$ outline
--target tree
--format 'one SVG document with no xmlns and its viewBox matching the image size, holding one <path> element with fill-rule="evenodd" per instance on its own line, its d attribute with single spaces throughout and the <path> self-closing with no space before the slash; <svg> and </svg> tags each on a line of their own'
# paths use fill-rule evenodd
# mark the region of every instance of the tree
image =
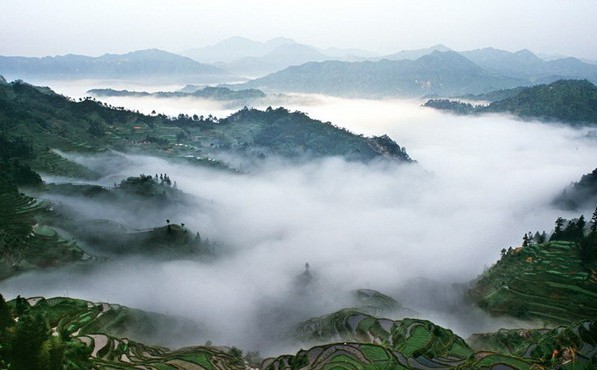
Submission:
<svg viewBox="0 0 597 370">
<path fill-rule="evenodd" d="M 12 354 L 11 358 L 13 366 L 11 369 L 20 370 L 28 370 L 47 369 L 44 367 L 40 367 L 39 361 L 43 343 L 50 338 L 50 328 L 44 316 L 40 313 L 32 315 L 28 314 L 20 316 L 19 321 L 16 326 L 14 336 L 12 342 Z"/>
<path fill-rule="evenodd" d="M 597 233 L 597 208 L 596 208 L 592 216 L 590 223 L 590 232 L 593 233 Z"/>
<path fill-rule="evenodd" d="M 576 223 L 576 232 L 575 239 L 578 240 L 584 238 L 584 228 L 586 224 L 584 217 L 584 215 L 581 215 Z"/>
<path fill-rule="evenodd" d="M 562 217 L 558 217 L 555 223 L 555 226 L 554 231 L 549 240 L 551 241 L 560 240 L 561 240 L 563 232 L 562 229 L 564 223 L 564 219 Z"/>
<path fill-rule="evenodd" d="M 13 323 L 12 317 L 9 306 L 7 304 L 3 296 L 0 293 L 0 334 L 5 331 L 7 327 Z"/>
<path fill-rule="evenodd" d="M 523 240 L 522 247 L 528 247 L 529 243 L 529 239 L 527 234 L 525 233 L 523 237 Z"/>
</svg>

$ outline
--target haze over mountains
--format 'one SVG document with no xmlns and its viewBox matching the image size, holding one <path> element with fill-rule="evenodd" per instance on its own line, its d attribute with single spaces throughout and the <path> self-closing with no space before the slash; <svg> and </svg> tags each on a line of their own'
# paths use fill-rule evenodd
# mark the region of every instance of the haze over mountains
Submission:
<svg viewBox="0 0 597 370">
<path fill-rule="evenodd" d="M 20 78 L 43 78 L 66 79 L 105 78 L 123 79 L 162 78 L 176 79 L 182 76 L 186 79 L 203 78 L 213 81 L 230 78 L 229 73 L 217 67 L 211 65 L 198 63 L 186 57 L 156 49 L 151 49 L 131 52 L 126 54 L 106 54 L 99 57 L 92 57 L 77 55 L 68 55 L 51 57 L 35 58 L 11 56 L 0 56 L 0 72 L 9 79 Z"/>
<path fill-rule="evenodd" d="M 379 2 L 375 6 L 357 7 L 350 25 L 374 43 L 389 35 L 392 42 L 434 46 L 379 55 L 358 49 L 320 48 L 281 37 L 262 42 L 237 36 L 206 47 L 175 53 L 154 49 L 91 57 L 75 55 L 35 58 L 0 56 L 0 367 L 13 370 L 162 369 L 245 370 L 409 370 L 413 369 L 590 370 L 597 368 L 597 168 L 597 65 L 569 57 L 544 60 L 526 49 L 514 52 L 489 48 L 458 52 L 444 45 L 451 37 L 420 38 L 414 33 L 363 32 L 385 17 L 364 13 L 384 11 L 396 25 L 398 1 Z M 159 0 L 146 7 L 129 1 L 119 7 L 85 3 L 109 11 L 109 22 L 119 16 L 144 33 L 135 47 L 185 48 L 198 41 L 177 43 L 176 31 L 199 39 L 198 26 L 212 37 L 219 31 L 211 21 L 257 25 L 258 16 L 231 17 L 246 1 L 221 13 L 208 11 L 184 23 L 190 9 L 208 9 L 226 2 L 169 2 L 151 30 L 122 9 L 135 4 L 135 16 L 145 19 Z M 494 16 L 497 11 L 469 1 L 454 25 L 453 5 L 437 1 L 441 19 L 425 8 L 418 15 L 434 20 L 432 31 L 449 34 L 477 5 Z M 346 20 L 333 11 L 305 17 L 309 32 L 334 32 L 334 21 Z M 294 9 L 285 2 L 260 16 L 282 9 L 292 17 L 272 18 L 282 28 L 304 10 L 321 9 L 302 0 Z M 520 42 L 501 43 L 478 28 L 466 30 L 475 48 L 482 42 L 520 49 Z M 168 23 L 173 18 L 177 27 L 153 37 L 144 36 Z M 115 22 L 101 31 L 135 37 Z M 337 28 L 351 45 L 372 45 L 348 38 L 354 29 Z M 10 35 L 9 40 L 22 40 L 25 30 Z M 348 1 L 336 10 L 341 13 L 354 4 Z M 68 45 L 77 51 L 90 42 Z M 541 48 L 541 42 L 529 42 L 529 48 Z M 90 26 L 94 19 L 76 16 Z M 273 27 L 269 18 L 258 27 Z M 171 351 L 160 346 L 187 346 Z M 312 21 L 322 14 L 329 22 Z M 20 50 L 16 44 L 2 50 Z"/>
<path fill-rule="evenodd" d="M 322 49 L 300 43 L 288 38 L 277 38 L 262 42 L 255 41 L 240 37 L 233 37 L 210 46 L 184 51 L 180 53 L 202 63 L 212 63 L 236 74 L 252 76 L 259 76 L 278 71 L 292 65 L 299 65 L 310 61 L 343 60 L 347 61 L 356 60 L 363 60 L 369 57 L 374 57 L 375 53 L 357 49 L 342 49 L 334 48 Z"/>
<path fill-rule="evenodd" d="M 239 86 L 274 91 L 320 93 L 345 96 L 374 97 L 402 97 L 447 96 L 482 93 L 539 83 L 548 83 L 563 78 L 588 80 L 597 83 L 597 66 L 572 57 L 544 61 L 528 50 L 513 52 L 489 48 L 460 52 L 456 52 L 441 44 L 429 48 L 405 51 L 383 56 L 356 49 L 321 49 L 284 38 L 261 42 L 235 37 L 207 47 L 183 51 L 186 57 L 158 50 L 143 50 L 120 55 L 107 54 L 97 58 L 72 55 L 38 58 L 0 57 L 0 73 L 11 79 L 20 78 L 139 79 L 151 76 L 175 83 L 180 82 L 183 76 L 191 83 L 206 83 L 239 81 L 239 76 L 263 76 Z"/>
</svg>

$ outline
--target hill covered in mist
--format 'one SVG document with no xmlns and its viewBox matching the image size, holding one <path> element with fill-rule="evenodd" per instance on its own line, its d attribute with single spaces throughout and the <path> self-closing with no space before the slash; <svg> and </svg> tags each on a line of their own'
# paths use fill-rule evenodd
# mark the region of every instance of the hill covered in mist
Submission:
<svg viewBox="0 0 597 370">
<path fill-rule="evenodd" d="M 578 182 L 574 182 L 568 187 L 558 196 L 554 200 L 554 204 L 564 209 L 575 210 L 591 207 L 592 205 L 597 204 L 597 168 L 590 173 L 583 175 Z"/>
<path fill-rule="evenodd" d="M 509 113 L 525 119 L 539 119 L 547 121 L 559 121 L 578 125 L 587 124 L 592 125 L 597 123 L 597 87 L 589 81 L 583 80 L 561 80 L 545 85 L 540 85 L 524 88 L 518 88 L 479 96 L 479 98 L 487 97 L 494 99 L 504 99 L 492 101 L 488 106 L 480 105 L 476 106 L 461 101 L 440 99 L 426 101 L 425 106 L 442 110 L 446 110 L 461 114 L 504 113 Z"/>
<path fill-rule="evenodd" d="M 112 149 L 127 151 L 140 151 L 172 156 L 212 157 L 227 153 L 259 158 L 275 156 L 290 158 L 319 158 L 329 156 L 340 156 L 351 160 L 366 161 L 384 157 L 407 162 L 412 161 L 402 147 L 386 136 L 366 138 L 326 122 L 315 120 L 300 112 L 291 112 L 283 108 L 260 110 L 244 109 L 226 118 L 181 115 L 171 118 L 161 114 L 147 115 L 110 106 L 88 99 L 77 102 L 55 93 L 48 88 L 37 87 L 16 80 L 17 82 L 0 84 L 0 121 L 10 137 L 23 136 L 28 137 L 36 154 L 29 163 L 36 170 L 60 173 L 60 163 L 48 168 L 49 159 L 60 161 L 49 149 L 85 152 Z"/>
<path fill-rule="evenodd" d="M 115 90 L 110 88 L 106 89 L 92 89 L 87 91 L 88 93 L 98 97 L 146 97 L 171 98 L 190 97 L 221 101 L 249 101 L 265 97 L 266 95 L 259 90 L 254 89 L 240 90 L 233 90 L 223 87 L 213 87 L 195 88 L 191 85 L 188 85 L 180 91 L 166 92 L 163 91 L 152 93 L 141 91 Z"/>
</svg>

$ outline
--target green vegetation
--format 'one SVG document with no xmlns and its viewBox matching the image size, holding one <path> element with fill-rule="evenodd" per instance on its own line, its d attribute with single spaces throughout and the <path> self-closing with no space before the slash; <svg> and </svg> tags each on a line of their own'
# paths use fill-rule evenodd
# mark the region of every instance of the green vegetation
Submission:
<svg viewBox="0 0 597 370">
<path fill-rule="evenodd" d="M 597 323 L 593 321 L 585 321 L 567 326 L 562 326 L 552 329 L 502 329 L 495 333 L 479 334 L 473 335 L 468 341 L 475 350 L 482 351 L 492 351 L 506 354 L 517 357 L 533 358 L 537 363 L 547 366 L 563 365 L 567 363 L 576 367 L 570 366 L 566 368 L 585 369 L 594 368 L 597 364 L 597 359 L 593 353 L 597 347 Z"/>
<path fill-rule="evenodd" d="M 524 118 L 535 118 L 550 121 L 560 121 L 575 125 L 588 124 L 597 124 L 597 86 L 586 80 L 560 80 L 547 85 L 540 85 L 514 90 L 511 96 L 493 102 L 487 106 L 475 106 L 463 102 L 441 99 L 427 101 L 424 106 L 450 111 L 460 114 L 499 113 L 509 113 Z M 510 95 L 503 92 L 501 94 Z"/>
<path fill-rule="evenodd" d="M 4 279 L 17 273 L 37 268 L 44 268 L 64 265 L 82 261 L 85 253 L 74 243 L 61 239 L 55 231 L 37 223 L 36 219 L 49 212 L 46 206 L 33 198 L 18 192 L 16 186 L 4 179 L 4 175 L 0 172 L 0 279 Z"/>
<path fill-rule="evenodd" d="M 111 220 L 99 219 L 85 219 L 78 215 L 76 209 L 72 211 L 75 215 L 48 218 L 47 222 L 67 231 L 81 241 L 92 247 L 94 253 L 99 255 L 140 254 L 147 256 L 176 257 L 183 255 L 207 256 L 213 254 L 213 247 L 207 239 L 203 240 L 198 232 L 193 232 L 186 227 L 184 223 L 179 224 L 171 223 L 167 217 L 183 207 L 195 204 L 191 198 L 179 190 L 167 174 L 157 174 L 153 176 L 141 174 L 140 176 L 126 178 L 112 189 L 108 189 L 95 185 L 51 184 L 44 188 L 45 194 L 54 194 L 67 195 L 71 198 L 82 197 L 87 204 L 100 206 L 105 208 L 110 207 L 120 210 L 124 207 L 132 215 L 146 213 L 165 216 L 166 225 L 142 229 L 136 229 Z M 60 205 L 54 206 L 60 210 Z"/>
<path fill-rule="evenodd" d="M 176 324 L 176 319 L 164 316 L 104 303 L 97 304 L 85 301 L 66 298 L 33 298 L 25 299 L 20 297 L 8 303 L 0 295 L 0 367 L 20 370 L 85 369 L 93 368 L 128 369 L 172 369 L 245 370 L 244 362 L 240 354 L 230 349 L 209 347 L 189 347 L 171 351 L 165 347 L 145 345 L 129 338 L 136 337 L 159 339 L 163 329 L 179 328 L 179 332 L 193 330 L 197 326 L 191 323 Z"/>
<path fill-rule="evenodd" d="M 294 336 L 302 342 L 309 343 L 315 342 L 322 343 L 333 341 L 341 341 L 367 343 L 382 345 L 400 353 L 407 357 L 416 357 L 423 356 L 430 360 L 439 357 L 451 357 L 463 360 L 471 356 L 473 352 L 463 340 L 450 331 L 435 325 L 429 321 L 412 319 L 405 319 L 397 321 L 386 319 L 380 319 L 353 309 L 346 309 L 320 317 L 311 319 L 300 324 L 295 330 Z"/>
<path fill-rule="evenodd" d="M 597 317 L 597 210 L 591 221 L 588 234 L 586 233 L 584 217 L 565 223 L 564 219 L 558 218 L 555 229 L 548 242 L 536 239 L 530 233 L 524 237 L 522 246 L 514 249 L 502 249 L 502 258 L 480 276 L 469 293 L 481 307 L 494 314 L 506 314 L 522 318 L 539 319 L 547 323 L 561 323 L 568 324 L 576 321 Z M 543 239 L 538 233 L 538 239 Z"/>
<path fill-rule="evenodd" d="M 149 116 L 114 107 L 89 99 L 76 102 L 54 93 L 50 89 L 37 87 L 17 81 L 12 83 L 0 85 L 0 126 L 7 140 L 13 141 L 20 136 L 30 145 L 33 154 L 25 163 L 38 172 L 85 178 L 98 178 L 98 174 L 57 154 L 55 149 L 65 152 L 96 153 L 111 149 L 130 152 L 138 151 L 149 154 L 167 156 L 171 158 L 209 158 L 222 152 L 234 152 L 259 158 L 272 155 L 290 158 L 340 156 L 352 160 L 365 161 L 385 157 L 405 161 L 411 161 L 405 151 L 387 136 L 368 138 L 354 134 L 331 124 L 315 120 L 300 112 L 291 112 L 283 108 L 262 110 L 244 109 L 226 118 L 181 115 L 173 118 L 158 114 Z M 208 161 L 195 161 L 193 163 L 214 165 Z"/>
</svg>

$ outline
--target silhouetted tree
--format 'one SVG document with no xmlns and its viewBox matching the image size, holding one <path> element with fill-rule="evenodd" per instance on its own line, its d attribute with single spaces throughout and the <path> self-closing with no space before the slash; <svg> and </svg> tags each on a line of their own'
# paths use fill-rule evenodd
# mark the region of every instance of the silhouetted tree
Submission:
<svg viewBox="0 0 597 370">
<path fill-rule="evenodd" d="M 555 223 L 555 226 L 554 231 L 550 238 L 550 241 L 561 240 L 563 231 L 562 232 L 563 223 L 564 225 L 564 220 L 562 217 L 558 217 Z"/>
</svg>

